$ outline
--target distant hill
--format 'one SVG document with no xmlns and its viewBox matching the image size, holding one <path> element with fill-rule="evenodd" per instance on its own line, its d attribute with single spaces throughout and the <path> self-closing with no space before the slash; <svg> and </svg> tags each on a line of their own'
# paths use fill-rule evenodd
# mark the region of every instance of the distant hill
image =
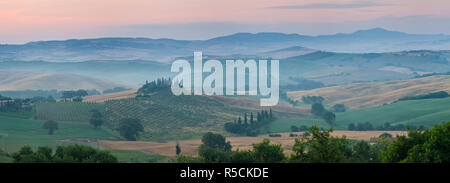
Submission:
<svg viewBox="0 0 450 183">
<path fill-rule="evenodd" d="M 265 52 L 257 54 L 256 55 L 260 57 L 263 57 L 277 59 L 283 59 L 296 56 L 304 55 L 315 52 L 316 50 L 299 46 L 292 46 L 294 47 L 285 48 L 277 50 Z"/>
<path fill-rule="evenodd" d="M 336 85 L 347 84 L 355 82 L 380 81 L 406 79 L 429 73 L 446 73 L 450 71 L 450 51 L 438 51 L 418 50 L 416 51 L 390 52 L 386 53 L 340 53 L 319 51 L 304 55 L 292 57 L 280 60 L 280 77 L 282 81 L 287 81 L 291 77 L 300 77 L 321 82 L 327 85 Z"/>
<path fill-rule="evenodd" d="M 342 113 L 337 113 L 336 122 L 338 128 L 346 129 L 350 123 L 362 123 L 369 122 L 375 126 L 381 126 L 388 121 L 392 125 L 400 124 L 417 126 L 422 125 L 427 127 L 431 127 L 436 124 L 439 124 L 450 120 L 450 98 L 444 98 L 442 99 L 424 99 L 418 100 L 402 101 L 391 104 L 349 111 Z"/>
<path fill-rule="evenodd" d="M 94 89 L 101 91 L 119 86 L 124 86 L 124 85 L 109 81 L 75 74 L 63 73 L 37 72 L 6 71 L 0 71 L 0 90 L 49 90 L 53 89 L 62 90 Z"/>
<path fill-rule="evenodd" d="M 204 60 L 211 59 L 217 59 L 224 62 L 227 59 L 255 59 L 272 57 L 280 60 L 280 85 L 290 84 L 294 85 L 299 84 L 291 78 L 303 78 L 324 83 L 326 85 L 333 85 L 348 84 L 354 82 L 381 81 L 406 79 L 429 73 L 445 73 L 450 71 L 450 51 L 433 51 L 425 50 L 379 53 L 341 53 L 318 51 L 307 48 L 297 46 L 266 52 L 257 53 L 254 55 L 236 55 L 228 56 L 204 55 Z M 125 83 L 135 88 L 139 87 L 147 80 L 151 81 L 161 77 L 172 77 L 176 74 L 170 72 L 171 64 L 140 60 L 114 60 L 97 61 L 75 62 L 55 62 L 33 61 L 10 61 L 0 62 L 0 70 L 11 71 L 44 72 L 60 72 L 76 74 L 97 78 L 109 80 L 120 83 Z M 189 57 L 178 57 L 178 59 L 194 60 L 191 54 Z"/>
<path fill-rule="evenodd" d="M 322 96 L 326 100 L 323 102 L 329 105 L 339 104 L 343 104 L 353 109 L 363 108 L 377 106 L 394 102 L 403 97 L 420 95 L 434 92 L 443 91 L 450 92 L 450 75 L 438 75 L 413 79 L 392 81 L 376 82 L 358 83 L 339 86 L 321 88 L 307 91 L 298 91 L 288 92 L 288 97 L 292 99 L 301 101 L 302 96 Z"/>
<path fill-rule="evenodd" d="M 239 33 L 231 35 L 219 37 L 207 40 L 196 40 L 190 41 L 184 40 L 162 39 L 138 38 L 109 38 L 87 39 L 75 39 L 60 41 L 44 41 L 32 42 L 21 45 L 0 45 L 0 61 L 48 61 L 57 62 L 70 61 L 107 60 L 142 60 L 164 62 L 168 62 L 172 61 L 177 57 L 183 57 L 191 55 L 195 51 L 202 51 L 206 54 L 213 55 L 231 55 L 235 54 L 250 55 L 297 46 L 305 47 L 317 50 L 336 52 L 357 52 L 361 53 L 380 52 L 386 52 L 427 49 L 432 50 L 442 50 L 450 48 L 450 36 L 444 35 L 420 35 L 391 31 L 379 28 L 363 30 L 348 34 L 341 34 L 317 36 L 308 36 L 296 34 L 272 33 Z"/>
</svg>

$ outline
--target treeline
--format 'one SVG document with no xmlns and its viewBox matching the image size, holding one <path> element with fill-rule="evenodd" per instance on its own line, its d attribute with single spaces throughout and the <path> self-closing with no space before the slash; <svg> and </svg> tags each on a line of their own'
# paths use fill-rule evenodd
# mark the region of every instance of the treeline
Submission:
<svg viewBox="0 0 450 183">
<path fill-rule="evenodd" d="M 308 127 L 304 125 L 303 125 L 299 127 L 294 125 L 293 124 L 290 128 L 292 132 L 303 132 L 308 131 Z"/>
<path fill-rule="evenodd" d="M 43 97 L 47 98 L 50 96 L 55 99 L 61 99 L 62 97 L 62 92 L 64 91 L 52 90 L 17 90 L 13 91 L 0 91 L 0 95 L 1 95 L 16 99 L 24 99 L 38 97 Z M 99 91 L 95 90 L 85 90 L 88 94 L 89 95 L 96 95 L 101 94 Z"/>
<path fill-rule="evenodd" d="M 352 143 L 344 137 L 333 137 L 329 134 L 333 131 L 329 130 L 324 131 L 315 126 L 308 128 L 308 135 L 303 135 L 295 140 L 290 156 L 285 155 L 281 144 L 270 144 L 269 139 L 264 139 L 261 143 L 253 144 L 252 150 L 231 150 L 231 146 L 224 137 L 218 134 L 206 133 L 202 139 L 203 144 L 199 148 L 199 157 L 178 156 L 173 162 L 191 163 L 195 162 L 214 163 L 281 163 L 285 162 L 302 163 L 334 163 L 357 162 L 423 162 L 446 163 L 450 162 L 450 149 L 447 142 L 450 140 L 450 121 L 424 131 L 416 130 L 409 130 L 407 136 L 398 136 L 393 142 L 381 137 L 375 144 L 370 144 L 365 141 L 359 141 Z"/>
<path fill-rule="evenodd" d="M 71 100 L 75 101 L 80 102 L 82 101 L 82 97 L 87 96 L 89 95 L 87 91 L 82 89 L 78 90 L 62 91 L 62 95 L 61 98 L 63 98 L 65 100 Z"/>
<path fill-rule="evenodd" d="M 170 78 L 166 79 L 167 78 L 157 78 L 159 79 L 150 82 L 146 81 L 146 85 L 145 83 L 141 88 L 139 88 L 137 93 L 141 95 L 146 95 L 155 92 L 165 89 L 170 89 L 171 85 L 171 81 L 172 82 Z"/>
<path fill-rule="evenodd" d="M 421 126 L 417 127 L 412 125 L 406 125 L 402 124 L 392 125 L 390 123 L 386 123 L 382 125 L 378 126 L 373 126 L 372 124 L 368 122 L 363 122 L 365 123 L 355 123 L 357 124 L 351 123 L 349 124 L 347 129 L 351 131 L 371 131 L 375 130 L 382 131 L 407 131 L 409 127 L 411 129 L 416 129 L 420 128 L 422 129 L 425 127 Z"/>
<path fill-rule="evenodd" d="M 256 113 L 256 119 L 254 119 L 254 116 L 252 111 L 250 114 L 249 120 L 246 112 L 244 115 L 243 121 L 240 116 L 233 122 L 226 123 L 225 122 L 224 127 L 227 132 L 243 135 L 250 136 L 254 136 L 258 135 L 258 129 L 262 126 L 270 122 L 274 119 L 273 116 L 272 109 L 269 109 L 269 111 L 265 110 L 261 110 L 261 111 Z"/>
<path fill-rule="evenodd" d="M 33 100 L 29 99 L 12 99 L 8 97 L 5 97 L 0 95 L 0 112 L 16 112 L 20 113 L 27 112 L 31 112 L 32 110 L 32 104 Z"/>
<path fill-rule="evenodd" d="M 130 88 L 118 87 L 114 87 L 116 88 L 108 89 L 104 90 L 103 93 L 103 94 L 114 93 L 125 91 L 132 89 Z"/>
<path fill-rule="evenodd" d="M 76 145 L 62 146 L 58 146 L 53 154 L 52 148 L 44 146 L 42 147 L 38 147 L 35 152 L 31 147 L 27 145 L 23 147 L 17 152 L 11 154 L 14 163 L 118 163 L 118 159 L 109 152 L 107 151 L 97 150 L 91 147 L 87 146 L 80 145 L 74 144 Z"/>
<path fill-rule="evenodd" d="M 441 98 L 445 98 L 450 97 L 450 96 L 447 92 L 443 91 L 439 91 L 441 92 L 436 92 L 422 95 L 414 96 L 409 96 L 401 98 L 397 101 L 415 100 L 426 99 Z"/>
</svg>

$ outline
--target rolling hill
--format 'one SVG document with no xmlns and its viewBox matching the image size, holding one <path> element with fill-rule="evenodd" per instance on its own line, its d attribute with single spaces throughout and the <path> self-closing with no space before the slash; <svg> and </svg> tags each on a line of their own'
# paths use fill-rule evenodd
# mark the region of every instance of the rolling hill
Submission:
<svg viewBox="0 0 450 183">
<path fill-rule="evenodd" d="M 428 49 L 433 50 L 449 49 L 450 45 L 450 37 L 446 35 L 418 35 L 386 30 L 381 28 L 375 28 L 376 29 L 362 30 L 347 34 L 342 34 L 315 36 L 308 36 L 296 34 L 289 34 L 268 32 L 256 33 L 238 33 L 231 35 L 223 36 L 205 40 L 185 40 L 163 39 L 137 38 L 108 38 L 86 39 L 75 39 L 60 41 L 44 41 L 32 42 L 21 45 L 0 45 L 0 61 L 40 61 L 63 62 L 74 62 L 94 60 L 141 60 L 165 62 L 170 62 L 177 57 L 190 56 L 194 51 L 201 50 L 206 54 L 215 55 L 227 55 L 240 54 L 249 55 L 297 46 L 301 46 L 319 50 L 334 52 L 358 52 L 362 53 Z"/>
<path fill-rule="evenodd" d="M 377 82 L 357 83 L 339 86 L 328 87 L 305 91 L 294 91 L 286 93 L 290 99 L 301 101 L 302 96 L 321 96 L 325 98 L 324 102 L 329 105 L 339 104 L 343 104 L 352 109 L 356 109 L 361 108 L 377 106 L 391 103 L 405 96 L 413 96 L 435 92 L 442 91 L 450 92 L 450 75 L 438 75 L 433 76 L 404 80 L 389 81 Z"/>
<path fill-rule="evenodd" d="M 348 124 L 353 123 L 360 123 L 369 122 L 375 126 L 380 126 L 387 122 L 391 123 L 392 125 L 403 124 L 407 125 L 407 124 L 416 126 L 423 125 L 427 127 L 431 127 L 435 124 L 438 124 L 442 122 L 450 121 L 450 98 L 445 98 L 441 99 L 426 99 L 418 100 L 402 101 L 391 104 L 356 110 L 352 110 L 342 113 L 337 113 L 336 122 L 337 126 L 343 129 L 347 128 Z"/>
<path fill-rule="evenodd" d="M 67 90 L 90 89 L 96 89 L 101 91 L 112 88 L 124 85 L 109 81 L 81 75 L 76 74 L 64 73 L 37 72 L 7 71 L 0 71 L 0 90 L 50 90 L 54 89 L 61 90 Z"/>
<path fill-rule="evenodd" d="M 210 131 L 214 132 L 225 133 L 223 127 L 224 123 L 233 121 L 239 116 L 244 116 L 244 113 L 255 113 L 263 108 L 259 106 L 259 99 L 255 98 L 237 97 L 209 96 L 173 96 L 170 91 L 163 90 L 146 97 L 142 97 L 105 101 L 105 117 L 110 127 L 115 129 L 122 118 L 137 118 L 141 120 L 145 128 L 145 133 L 141 136 L 147 140 L 187 139 L 200 137 L 204 133 Z M 300 118 L 310 116 L 309 109 L 291 106 L 286 104 L 280 104 L 272 108 L 274 115 L 283 118 Z"/>
<path fill-rule="evenodd" d="M 380 81 L 406 79 L 421 75 L 428 73 L 445 73 L 450 71 L 450 51 L 431 51 L 425 50 L 383 53 L 369 53 L 365 54 L 351 53 L 338 53 L 319 51 L 315 51 L 301 47 L 290 47 L 290 48 L 261 53 L 261 55 L 239 55 L 227 56 L 205 55 L 204 60 L 211 59 L 217 59 L 224 62 L 227 59 L 251 59 L 266 58 L 270 56 L 277 57 L 282 57 L 287 56 L 293 53 L 302 55 L 280 59 L 280 85 L 293 84 L 299 84 L 289 78 L 303 78 L 324 83 L 326 85 L 335 85 L 348 84 L 354 82 Z M 54 62 L 32 61 L 27 62 L 21 61 L 12 61 L 0 62 L 0 70 L 11 71 L 44 72 L 61 72 L 87 76 L 131 85 L 131 88 L 136 88 L 142 85 L 147 80 L 154 80 L 161 77 L 172 77 L 176 74 L 170 72 L 171 64 L 154 62 L 141 60 L 132 60 L 110 61 L 62 62 L 58 63 Z M 192 55 L 188 57 L 176 57 L 179 59 L 193 60 Z"/>
</svg>

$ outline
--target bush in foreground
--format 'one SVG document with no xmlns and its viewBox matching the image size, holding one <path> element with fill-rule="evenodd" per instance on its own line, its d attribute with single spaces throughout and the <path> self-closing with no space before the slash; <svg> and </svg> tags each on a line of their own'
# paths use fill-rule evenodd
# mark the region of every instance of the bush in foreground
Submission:
<svg viewBox="0 0 450 183">
<path fill-rule="evenodd" d="M 45 147 L 38 147 L 37 151 L 33 151 L 31 147 L 26 145 L 24 146 L 17 152 L 12 153 L 12 157 L 15 163 L 118 163 L 118 159 L 109 152 L 105 151 L 97 150 L 91 147 L 87 146 L 80 145 L 58 146 L 54 154 L 52 148 L 44 146 Z"/>
</svg>

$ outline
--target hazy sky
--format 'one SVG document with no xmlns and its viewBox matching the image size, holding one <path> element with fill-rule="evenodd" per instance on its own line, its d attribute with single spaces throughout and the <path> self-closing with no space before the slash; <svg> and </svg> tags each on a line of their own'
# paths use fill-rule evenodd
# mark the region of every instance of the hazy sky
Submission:
<svg viewBox="0 0 450 183">
<path fill-rule="evenodd" d="M 0 44 L 9 43 L 22 43 L 30 41 L 78 38 L 109 37 L 139 37 L 187 39 L 204 39 L 237 32 L 264 32 L 271 31 L 311 35 L 326 34 L 332 34 L 340 32 L 351 32 L 357 30 L 378 27 L 412 33 L 439 33 L 450 34 L 450 0 L 445 0 L 0 0 Z"/>
</svg>

